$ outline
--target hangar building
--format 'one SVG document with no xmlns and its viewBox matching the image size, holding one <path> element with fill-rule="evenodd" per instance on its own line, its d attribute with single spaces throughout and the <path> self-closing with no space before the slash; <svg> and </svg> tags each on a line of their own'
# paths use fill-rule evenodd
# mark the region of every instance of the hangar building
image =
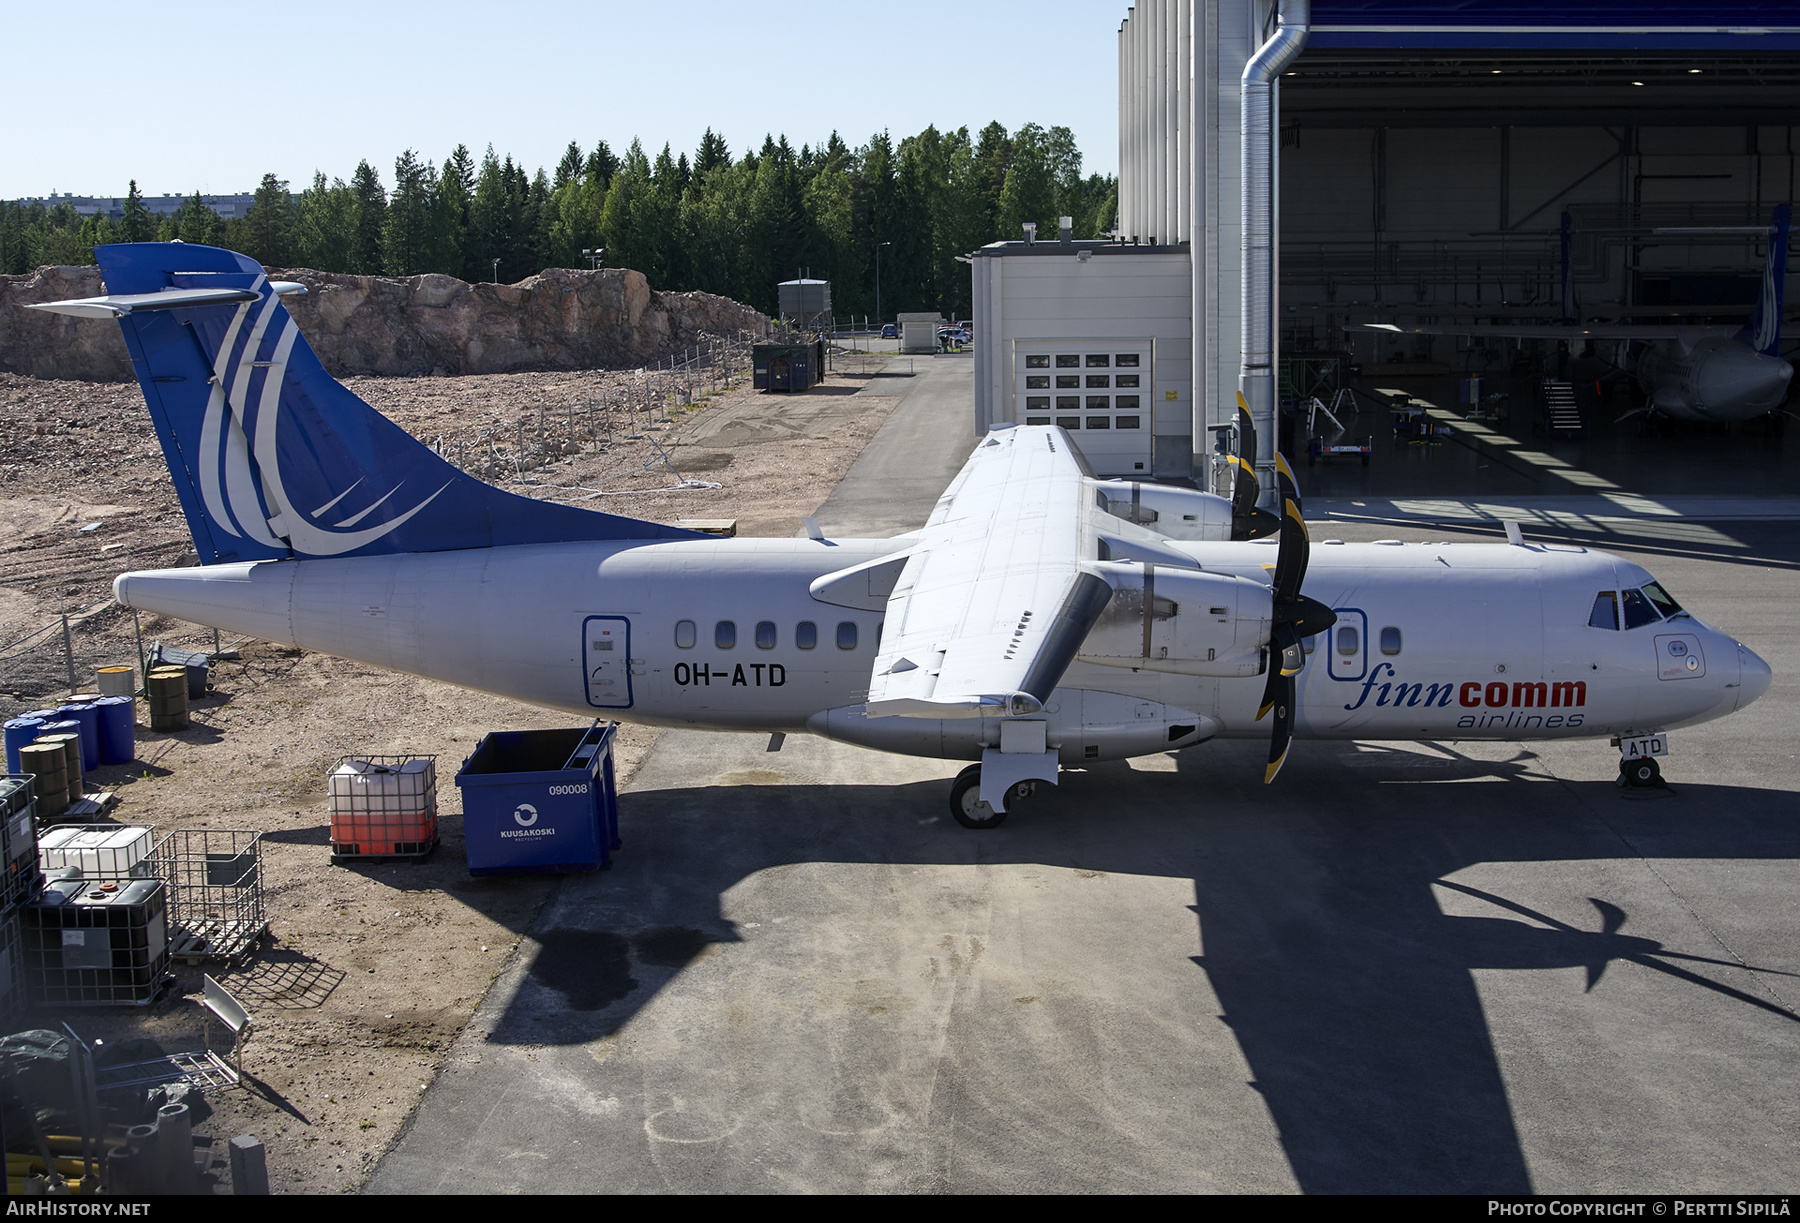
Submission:
<svg viewBox="0 0 1800 1223">
<path fill-rule="evenodd" d="M 1119 227 L 1110 243 L 1041 237 L 989 244 L 973 258 L 977 346 L 976 424 L 1049 419 L 1075 429 L 1103 475 L 1189 476 L 1218 487 L 1213 430 L 1233 420 L 1241 371 L 1245 65 L 1273 40 L 1303 32 L 1302 50 L 1275 77 L 1270 185 L 1275 204 L 1271 351 L 1258 358 L 1278 372 L 1281 355 L 1334 350 L 1362 362 L 1435 361 L 1473 373 L 1509 354 L 1452 337 L 1386 337 L 1342 330 L 1346 322 L 1555 322 L 1562 316 L 1564 265 L 1585 319 L 1707 318 L 1749 312 L 1773 205 L 1794 199 L 1800 95 L 1800 7 L 1790 3 L 1695 3 L 1504 0 L 1480 4 L 1384 0 L 1213 0 L 1140 0 L 1119 27 Z M 1712 228 L 1702 236 L 1667 234 L 1667 229 Z M 1139 363 L 1118 383 L 1121 356 Z"/>
</svg>

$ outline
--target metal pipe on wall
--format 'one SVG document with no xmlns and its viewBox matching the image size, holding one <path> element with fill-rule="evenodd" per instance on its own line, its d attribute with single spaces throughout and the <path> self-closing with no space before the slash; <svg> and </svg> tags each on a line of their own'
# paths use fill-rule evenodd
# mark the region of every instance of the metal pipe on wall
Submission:
<svg viewBox="0 0 1800 1223">
<path fill-rule="evenodd" d="M 1118 153 L 1119 173 L 1115 223 L 1115 232 L 1127 233 L 1131 202 L 1132 185 L 1129 170 L 1131 82 L 1128 52 L 1131 18 L 1129 13 L 1122 22 L 1118 34 Z"/>
<path fill-rule="evenodd" d="M 1275 154 L 1275 90 L 1279 75 L 1304 47 L 1309 32 L 1311 0 L 1280 0 L 1278 27 L 1247 62 L 1240 77 L 1242 149 L 1241 214 L 1241 358 L 1239 386 L 1257 433 L 1256 467 L 1264 505 L 1275 505 L 1278 494 L 1274 471 L 1278 432 L 1275 408 L 1274 262 L 1275 232 L 1274 164 Z"/>
</svg>

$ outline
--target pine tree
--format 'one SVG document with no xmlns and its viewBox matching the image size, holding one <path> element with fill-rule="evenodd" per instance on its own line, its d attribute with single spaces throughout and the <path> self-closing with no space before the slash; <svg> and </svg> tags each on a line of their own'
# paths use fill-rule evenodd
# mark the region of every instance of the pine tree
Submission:
<svg viewBox="0 0 1800 1223">
<path fill-rule="evenodd" d="M 365 275 L 380 275 L 383 264 L 383 238 L 386 225 L 387 196 L 374 169 L 365 159 L 358 164 L 351 183 L 351 190 L 356 202 L 356 218 L 354 236 L 351 248 L 352 272 Z"/>
<path fill-rule="evenodd" d="M 571 140 L 557 168 L 552 188 L 559 190 L 568 183 L 582 176 L 584 168 L 584 157 L 577 142 Z"/>
<path fill-rule="evenodd" d="M 284 267 L 288 265 L 292 215 L 292 201 L 288 191 L 288 183 L 267 172 L 263 177 L 245 217 L 245 253 L 268 267 Z"/>
<path fill-rule="evenodd" d="M 197 190 L 192 197 L 185 201 L 178 213 L 178 235 L 182 242 L 205 245 L 219 245 L 221 240 L 221 219 L 213 209 L 204 203 L 201 195 Z"/>
<path fill-rule="evenodd" d="M 418 158 L 412 149 L 407 149 L 395 160 L 395 189 L 389 202 L 383 237 L 383 265 L 388 275 L 397 277 L 413 275 L 423 270 L 428 254 L 436 180 L 435 171 L 429 163 Z"/>
<path fill-rule="evenodd" d="M 121 225 L 122 235 L 126 242 L 143 242 L 155 240 L 157 221 L 145 206 L 134 179 L 129 182 L 128 194 L 125 200 Z"/>
</svg>

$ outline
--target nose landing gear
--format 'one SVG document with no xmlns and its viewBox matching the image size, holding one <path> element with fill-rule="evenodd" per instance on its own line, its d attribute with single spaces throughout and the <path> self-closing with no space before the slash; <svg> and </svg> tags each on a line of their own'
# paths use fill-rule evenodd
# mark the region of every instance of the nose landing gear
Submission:
<svg viewBox="0 0 1800 1223">
<path fill-rule="evenodd" d="M 1619 747 L 1621 752 L 1618 785 L 1625 790 L 1668 789 L 1656 758 L 1668 754 L 1667 735 L 1657 733 L 1630 737 L 1622 736 L 1613 740 L 1614 745 Z"/>
</svg>

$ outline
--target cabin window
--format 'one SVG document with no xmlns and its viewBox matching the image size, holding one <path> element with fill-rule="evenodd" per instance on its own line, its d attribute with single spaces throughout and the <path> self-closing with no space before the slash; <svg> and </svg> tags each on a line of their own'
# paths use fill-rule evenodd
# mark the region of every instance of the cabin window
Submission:
<svg viewBox="0 0 1800 1223">
<path fill-rule="evenodd" d="M 1616 631 L 1619 626 L 1618 619 L 1617 592 L 1605 591 L 1597 594 L 1588 622 L 1589 626 Z"/>
<path fill-rule="evenodd" d="M 1353 626 L 1343 626 L 1337 629 L 1337 650 L 1341 655 L 1352 656 L 1358 653 L 1360 646 L 1358 629 Z"/>
<path fill-rule="evenodd" d="M 805 650 L 816 648 L 818 638 L 817 627 L 814 622 L 801 622 L 796 626 L 795 637 L 795 643 L 798 648 Z"/>
<path fill-rule="evenodd" d="M 697 634 L 695 621 L 683 620 L 676 624 L 674 634 L 675 645 L 681 649 L 690 649 L 695 646 Z"/>
<path fill-rule="evenodd" d="M 1396 627 L 1391 626 L 1382 628 L 1380 638 L 1380 650 L 1385 655 L 1397 655 L 1401 653 L 1401 631 Z"/>
<path fill-rule="evenodd" d="M 1623 592 L 1623 605 L 1625 628 L 1629 630 L 1660 621 L 1660 617 L 1648 598 L 1639 589 L 1631 589 Z"/>
<path fill-rule="evenodd" d="M 1651 582 L 1641 589 L 1664 618 L 1671 618 L 1684 610 L 1657 582 Z"/>
<path fill-rule="evenodd" d="M 840 622 L 837 627 L 836 637 L 837 647 L 842 650 L 853 650 L 857 648 L 857 640 L 858 636 L 857 625 L 853 622 Z"/>
<path fill-rule="evenodd" d="M 1316 645 L 1316 635 L 1303 638 L 1302 643 L 1304 653 L 1309 655 L 1314 652 Z"/>
<path fill-rule="evenodd" d="M 777 641 L 776 625 L 772 622 L 765 621 L 757 623 L 755 631 L 755 643 L 757 648 L 766 650 L 775 648 Z"/>
<path fill-rule="evenodd" d="M 719 649 L 731 649 L 735 647 L 736 637 L 735 621 L 721 621 L 716 623 L 715 630 L 715 646 Z"/>
</svg>

